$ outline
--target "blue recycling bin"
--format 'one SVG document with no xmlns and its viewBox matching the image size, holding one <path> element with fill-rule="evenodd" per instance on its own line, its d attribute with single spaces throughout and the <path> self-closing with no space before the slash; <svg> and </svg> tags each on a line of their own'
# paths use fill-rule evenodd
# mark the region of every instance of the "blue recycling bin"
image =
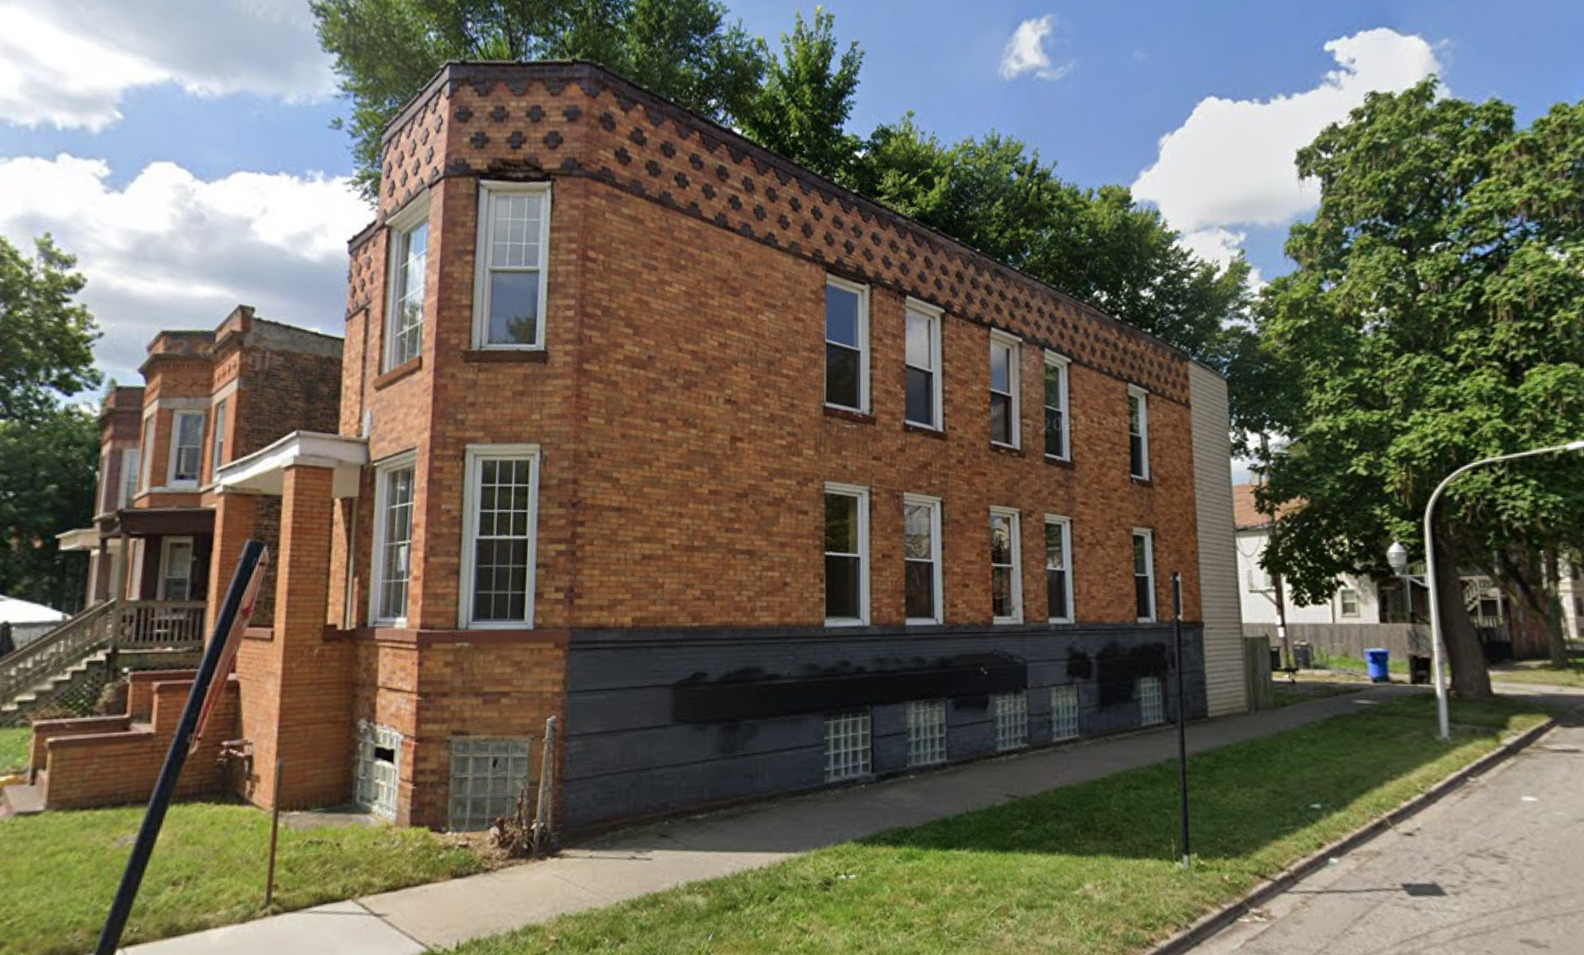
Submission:
<svg viewBox="0 0 1584 955">
<path fill-rule="evenodd" d="M 1389 683 L 1389 650 L 1382 648 L 1365 649 L 1365 654 L 1369 679 L 1375 683 Z"/>
</svg>

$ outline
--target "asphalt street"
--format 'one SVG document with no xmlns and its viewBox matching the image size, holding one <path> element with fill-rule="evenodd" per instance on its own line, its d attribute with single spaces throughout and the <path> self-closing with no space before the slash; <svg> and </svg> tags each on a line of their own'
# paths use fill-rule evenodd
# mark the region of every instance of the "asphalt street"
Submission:
<svg viewBox="0 0 1584 955">
<path fill-rule="evenodd" d="M 1195 949 L 1196 955 L 1407 955 L 1413 953 L 1504 955 L 1532 955 L 1536 952 L 1584 953 L 1584 727 L 1563 725 L 1551 731 L 1526 750 L 1394 829 L 1330 864 Z"/>
</svg>

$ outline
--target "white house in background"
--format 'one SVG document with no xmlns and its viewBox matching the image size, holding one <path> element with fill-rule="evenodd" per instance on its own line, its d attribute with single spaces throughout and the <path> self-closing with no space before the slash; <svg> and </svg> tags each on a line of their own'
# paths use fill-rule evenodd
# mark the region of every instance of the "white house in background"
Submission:
<svg viewBox="0 0 1584 955">
<path fill-rule="evenodd" d="M 16 598 L 0 595 L 0 621 L 15 624 L 32 624 L 55 623 L 66 619 L 66 614 L 43 605 Z"/>
<path fill-rule="evenodd" d="M 1240 600 L 1244 624 L 1279 624 L 1275 587 L 1271 576 L 1259 564 L 1269 540 L 1271 528 L 1269 518 L 1254 507 L 1254 484 L 1240 484 L 1233 487 Z M 1379 588 L 1372 578 L 1346 575 L 1339 578 L 1335 589 L 1327 602 L 1303 607 L 1295 602 L 1291 588 L 1284 585 L 1287 624 L 1371 624 L 1383 622 Z"/>
</svg>

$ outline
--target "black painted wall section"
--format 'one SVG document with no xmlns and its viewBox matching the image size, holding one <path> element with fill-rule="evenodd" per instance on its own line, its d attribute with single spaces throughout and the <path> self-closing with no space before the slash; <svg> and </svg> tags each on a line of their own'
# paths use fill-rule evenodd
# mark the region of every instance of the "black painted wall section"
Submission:
<svg viewBox="0 0 1584 955">
<path fill-rule="evenodd" d="M 1082 627 L 788 629 L 715 631 L 586 631 L 573 633 L 569 650 L 564 773 L 564 823 L 571 831 L 636 816 L 678 811 L 717 802 L 825 786 L 824 718 L 827 713 L 867 709 L 872 713 L 872 760 L 876 776 L 906 770 L 907 703 L 913 700 L 946 699 L 949 760 L 987 756 L 996 750 L 990 694 L 1027 689 L 1030 745 L 1051 743 L 1051 687 L 1075 684 L 1079 689 L 1081 735 L 1091 737 L 1136 728 L 1141 721 L 1136 689 L 1139 676 L 1161 676 L 1168 720 L 1177 713 L 1170 624 Z M 1189 714 L 1201 717 L 1206 711 L 1201 631 L 1197 625 L 1183 626 Z"/>
</svg>

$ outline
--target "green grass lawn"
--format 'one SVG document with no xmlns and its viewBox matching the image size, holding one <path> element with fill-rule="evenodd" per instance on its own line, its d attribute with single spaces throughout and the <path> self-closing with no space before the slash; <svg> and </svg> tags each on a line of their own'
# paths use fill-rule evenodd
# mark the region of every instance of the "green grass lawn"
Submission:
<svg viewBox="0 0 1584 955">
<path fill-rule="evenodd" d="M 1525 661 L 1498 665 L 1490 667 L 1490 676 L 1493 681 L 1528 683 L 1575 687 L 1584 685 L 1584 666 L 1577 662 L 1567 668 L 1561 669 L 1553 668 L 1548 661 Z"/>
<path fill-rule="evenodd" d="M 122 873 L 144 809 L 138 808 L 52 812 L 0 821 L 0 953 L 7 955 L 50 955 L 91 950 Z M 270 818 L 263 811 L 239 805 L 192 803 L 171 808 L 124 938 L 127 944 L 190 932 L 261 916 Z M 281 828 L 275 909 L 289 910 L 469 873 L 481 868 L 477 857 L 467 849 L 450 846 L 427 830 L 352 826 L 298 831 Z"/>
<path fill-rule="evenodd" d="M 1314 662 L 1316 667 L 1368 674 L 1368 662 L 1362 658 L 1348 656 L 1315 654 Z M 1394 656 L 1388 659 L 1388 671 L 1393 674 L 1406 675 L 1409 671 L 1408 661 Z"/>
<path fill-rule="evenodd" d="M 1352 682 L 1348 683 L 1301 680 L 1291 683 L 1278 679 L 1273 686 L 1272 698 L 1275 707 L 1280 708 L 1328 697 L 1359 692 L 1366 688 L 1367 684 Z"/>
<path fill-rule="evenodd" d="M 0 728 L 0 776 L 25 769 L 28 763 L 31 732 L 30 728 L 18 728 L 14 729 Z"/>
<path fill-rule="evenodd" d="M 691 953 L 1064 953 L 1102 955 L 1137 952 L 1414 795 L 1496 746 L 1500 732 L 1542 720 L 1526 703 L 1454 704 L 1455 740 L 1443 745 L 1435 739 L 1434 701 L 1426 696 L 1384 704 L 1293 732 L 1196 756 L 1191 764 L 1196 865 L 1189 873 L 1179 868 L 1176 765 L 1168 762 L 996 807 L 815 852 L 772 867 L 690 886 L 460 946 L 456 955 L 519 955 L 542 952 Z"/>
</svg>

